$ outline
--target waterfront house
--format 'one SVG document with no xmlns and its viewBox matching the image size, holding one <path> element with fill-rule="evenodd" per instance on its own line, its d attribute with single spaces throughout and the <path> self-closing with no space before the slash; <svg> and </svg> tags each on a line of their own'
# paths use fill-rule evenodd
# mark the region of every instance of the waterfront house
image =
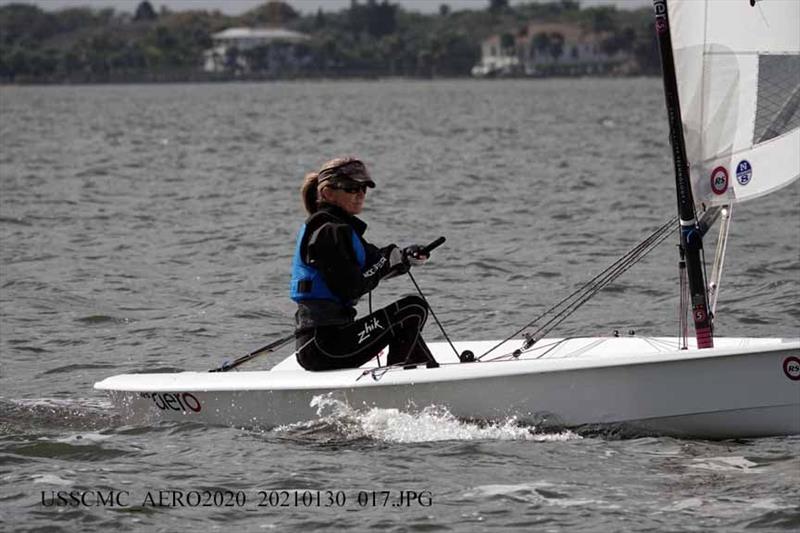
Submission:
<svg viewBox="0 0 800 533">
<path fill-rule="evenodd" d="M 532 22 L 513 34 L 494 35 L 483 41 L 481 60 L 472 70 L 473 76 L 531 76 L 599 74 L 613 72 L 630 60 L 629 53 L 619 50 L 610 53 L 604 45 L 610 35 L 585 30 L 577 25 L 561 23 L 546 23 Z"/>
<path fill-rule="evenodd" d="M 520 63 L 513 35 L 507 34 L 493 35 L 481 42 L 481 59 L 479 63 L 472 68 L 471 72 L 474 77 L 503 77 L 517 75 L 520 71 Z"/>
<path fill-rule="evenodd" d="M 308 46 L 309 36 L 301 33 L 281 28 L 256 28 L 234 27 L 212 35 L 213 47 L 204 52 L 204 71 L 215 73 L 261 73 L 269 75 L 280 75 L 294 72 L 311 63 L 311 54 Z"/>
</svg>

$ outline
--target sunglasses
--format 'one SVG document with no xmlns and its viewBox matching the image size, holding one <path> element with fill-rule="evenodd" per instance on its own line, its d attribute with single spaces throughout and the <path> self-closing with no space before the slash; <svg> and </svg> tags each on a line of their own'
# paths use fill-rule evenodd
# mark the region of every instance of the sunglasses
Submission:
<svg viewBox="0 0 800 533">
<path fill-rule="evenodd" d="M 355 194 L 359 192 L 366 193 L 368 187 L 364 184 L 360 185 L 329 185 L 329 187 L 336 190 L 340 190 L 347 193 L 351 194 Z"/>
</svg>

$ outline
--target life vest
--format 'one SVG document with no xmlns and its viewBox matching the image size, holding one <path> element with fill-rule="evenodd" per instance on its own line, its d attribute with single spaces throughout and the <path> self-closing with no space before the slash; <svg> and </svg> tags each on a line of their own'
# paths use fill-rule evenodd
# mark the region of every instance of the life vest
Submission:
<svg viewBox="0 0 800 533">
<path fill-rule="evenodd" d="M 352 301 L 345 300 L 334 294 L 327 285 L 320 271 L 316 268 L 305 263 L 302 257 L 302 246 L 307 226 L 305 223 L 298 233 L 292 267 L 292 277 L 290 287 L 290 298 L 297 302 L 305 300 L 330 300 L 348 306 L 353 305 Z M 361 240 L 355 231 L 351 228 L 353 248 L 359 269 L 363 271 L 366 261 L 366 251 Z"/>
</svg>

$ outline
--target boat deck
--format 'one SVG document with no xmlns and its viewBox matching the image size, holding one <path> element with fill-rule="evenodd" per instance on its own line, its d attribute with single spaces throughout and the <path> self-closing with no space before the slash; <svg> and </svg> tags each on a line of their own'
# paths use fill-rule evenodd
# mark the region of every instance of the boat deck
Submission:
<svg viewBox="0 0 800 533">
<path fill-rule="evenodd" d="M 585 338 L 543 339 L 515 359 L 511 354 L 523 345 L 523 340 L 510 341 L 478 362 L 461 364 L 448 343 L 430 343 L 429 348 L 441 366 L 431 370 L 422 365 L 409 371 L 400 367 L 380 368 L 375 358 L 360 368 L 319 372 L 302 370 L 293 354 L 269 371 L 189 372 L 162 374 L 126 374 L 110 377 L 96 384 L 95 388 L 102 390 L 148 391 L 169 391 L 180 390 L 203 391 L 327 389 L 446 381 L 479 379 L 523 374 L 559 372 L 702 359 L 800 349 L 800 339 L 760 338 L 717 338 L 713 349 L 698 350 L 692 344 L 688 350 L 678 350 L 678 339 L 663 337 L 587 337 Z M 470 350 L 478 357 L 496 345 L 499 341 L 454 342 L 457 351 Z M 385 354 L 379 357 L 385 363 Z"/>
</svg>

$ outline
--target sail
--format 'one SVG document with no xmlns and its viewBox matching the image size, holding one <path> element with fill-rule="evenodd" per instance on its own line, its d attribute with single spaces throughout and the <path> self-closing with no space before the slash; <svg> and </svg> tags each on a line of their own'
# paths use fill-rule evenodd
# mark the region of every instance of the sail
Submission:
<svg viewBox="0 0 800 533">
<path fill-rule="evenodd" d="M 740 202 L 766 194 L 785 186 L 800 176 L 800 0 L 669 0 L 667 4 L 672 34 L 672 44 L 686 148 L 695 204 L 706 207 Z"/>
</svg>

